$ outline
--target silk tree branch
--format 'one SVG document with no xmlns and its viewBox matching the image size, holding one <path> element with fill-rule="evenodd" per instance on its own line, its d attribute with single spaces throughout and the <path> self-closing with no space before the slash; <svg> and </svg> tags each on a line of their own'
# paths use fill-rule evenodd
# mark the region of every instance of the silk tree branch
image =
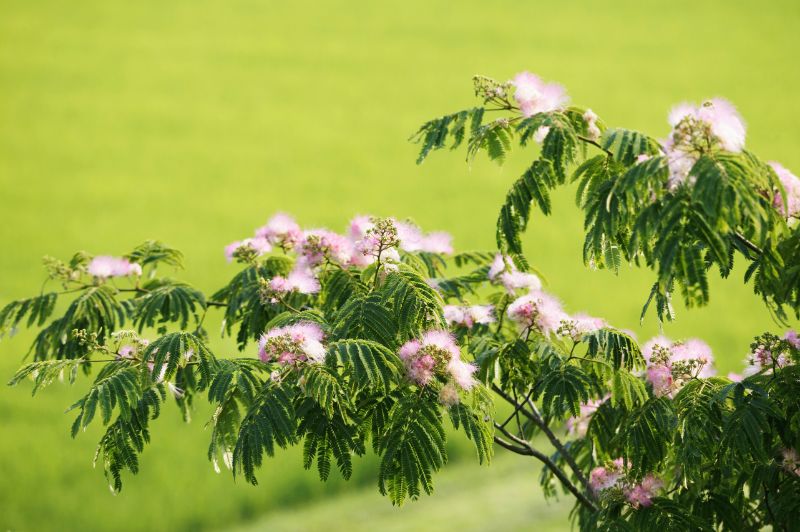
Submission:
<svg viewBox="0 0 800 532">
<path fill-rule="evenodd" d="M 528 394 L 526 401 L 531 410 L 525 409 L 523 405 L 519 403 L 498 386 L 493 384 L 492 387 L 494 391 L 513 406 L 515 407 L 515 412 L 520 412 L 530 420 L 545 433 L 551 443 L 563 457 L 585 489 L 588 489 L 589 485 L 587 479 L 569 451 L 550 428 L 541 415 Z"/>
<path fill-rule="evenodd" d="M 542 462 L 561 482 L 564 487 L 574 495 L 581 504 L 593 512 L 597 511 L 597 507 L 568 477 L 560 467 L 549 457 L 531 446 L 530 443 L 514 435 L 498 423 L 495 423 L 495 428 L 517 445 L 512 444 L 500 437 L 495 435 L 494 440 L 500 446 L 512 452 L 525 456 L 531 456 Z"/>
</svg>

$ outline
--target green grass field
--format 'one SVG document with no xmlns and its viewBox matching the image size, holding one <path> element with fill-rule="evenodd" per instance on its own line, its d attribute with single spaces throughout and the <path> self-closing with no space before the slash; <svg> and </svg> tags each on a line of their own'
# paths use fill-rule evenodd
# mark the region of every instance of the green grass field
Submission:
<svg viewBox="0 0 800 532">
<path fill-rule="evenodd" d="M 677 0 L 656 8 L 644 2 L 434 2 L 258 2 L 254 1 L 90 2 L 0 0 L 0 250 L 0 304 L 34 293 L 43 279 L 39 258 L 47 254 L 67 259 L 76 249 L 120 255 L 147 238 L 158 238 L 186 252 L 185 279 L 210 292 L 236 271 L 222 256 L 223 245 L 248 233 L 278 209 L 293 212 L 305 225 L 342 229 L 353 214 L 370 213 L 412 218 L 425 228 L 451 230 L 460 249 L 492 248 L 496 214 L 506 190 L 530 157 L 518 152 L 503 169 L 482 160 L 466 166 L 462 154 L 440 154 L 415 167 L 415 148 L 405 140 L 425 118 L 473 105 L 470 76 L 480 73 L 504 79 L 525 68 L 565 84 L 576 103 L 590 106 L 609 123 L 666 135 L 666 114 L 673 103 L 722 95 L 736 103 L 749 124 L 748 148 L 800 171 L 796 54 L 800 47 L 800 5 L 795 2 L 704 2 Z M 69 439 L 70 416 L 62 414 L 80 392 L 58 384 L 33 400 L 25 385 L 0 389 L 0 528 L 12 530 L 366 530 L 487 529 L 501 516 L 512 529 L 563 530 L 569 504 L 545 504 L 536 483 L 537 467 L 519 457 L 500 457 L 492 468 L 477 468 L 460 442 L 435 496 L 397 510 L 375 493 L 372 460 L 361 462 L 350 485 L 334 479 L 323 485 L 301 468 L 299 453 L 290 451 L 267 463 L 255 488 L 214 473 L 205 457 L 208 411 L 200 407 L 192 424 L 183 426 L 176 411 L 165 412 L 142 459 L 142 470 L 117 497 L 108 493 L 101 471 L 90 468 L 98 429 Z M 526 240 L 528 255 L 569 308 L 601 315 L 646 339 L 658 329 L 652 315 L 640 326 L 637 318 L 651 279 L 648 273 L 627 268 L 618 276 L 588 270 L 581 265 L 581 221 L 568 190 L 556 197 L 554 217 L 535 217 Z M 665 330 L 672 337 L 701 336 L 713 346 L 722 372 L 738 369 L 752 336 L 773 325 L 751 288 L 741 286 L 741 267 L 728 281 L 715 280 L 709 307 L 680 314 Z M 9 378 L 27 350 L 30 333 L 0 342 L 0 377 Z M 217 352 L 230 352 L 230 343 L 216 341 Z"/>
</svg>

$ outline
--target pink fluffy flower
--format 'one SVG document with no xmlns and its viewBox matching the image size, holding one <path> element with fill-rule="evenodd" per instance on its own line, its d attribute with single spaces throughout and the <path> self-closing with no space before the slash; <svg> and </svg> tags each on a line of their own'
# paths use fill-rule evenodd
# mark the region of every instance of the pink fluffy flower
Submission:
<svg viewBox="0 0 800 532">
<path fill-rule="evenodd" d="M 774 169 L 784 189 L 786 197 L 786 206 L 784 207 L 783 197 L 778 193 L 775 194 L 773 201 L 774 206 L 788 218 L 793 217 L 800 217 L 800 179 L 786 168 L 776 162 L 769 162 L 770 166 Z"/>
<path fill-rule="evenodd" d="M 225 247 L 225 254 L 226 258 L 229 262 L 233 260 L 235 252 L 240 248 L 245 247 L 249 247 L 256 251 L 258 256 L 264 255 L 272 250 L 272 246 L 266 238 L 262 237 L 256 237 L 252 238 L 248 238 L 241 241 L 236 241 Z"/>
<path fill-rule="evenodd" d="M 583 335 L 597 331 L 608 326 L 607 322 L 601 318 L 593 317 L 584 313 L 577 313 L 568 318 L 570 331 L 573 339 L 577 341 L 580 340 Z"/>
<path fill-rule="evenodd" d="M 353 252 L 353 244 L 348 238 L 326 229 L 313 229 L 305 232 L 303 238 L 300 243 L 298 251 L 307 265 L 312 266 L 319 264 L 326 258 L 340 264 L 347 264 L 351 259 Z"/>
<path fill-rule="evenodd" d="M 697 339 L 689 339 L 685 341 L 672 344 L 671 349 L 673 362 L 678 361 L 696 361 L 701 367 L 697 376 L 704 378 L 714 376 L 716 372 L 713 366 L 714 361 L 710 346 L 701 340 Z"/>
<path fill-rule="evenodd" d="M 270 281 L 270 289 L 278 294 L 282 294 L 294 291 L 304 294 L 313 294 L 319 292 L 320 288 L 320 283 L 314 275 L 313 271 L 302 263 L 298 263 L 295 268 L 291 271 L 287 277 L 277 276 L 273 277 Z"/>
<path fill-rule="evenodd" d="M 128 259 L 110 256 L 98 256 L 93 258 L 87 267 L 88 274 L 98 278 L 123 277 L 133 275 L 142 275 L 141 265 L 135 263 L 131 263 Z"/>
<path fill-rule="evenodd" d="M 475 383 L 473 375 L 477 368 L 471 364 L 464 362 L 460 359 L 460 350 L 453 336 L 446 331 L 432 330 L 423 334 L 419 340 L 410 340 L 401 347 L 398 354 L 406 369 L 406 373 L 409 379 L 421 386 L 428 385 L 437 374 L 443 377 L 448 377 L 459 386 L 464 389 L 470 389 Z"/>
<path fill-rule="evenodd" d="M 707 378 L 716 374 L 713 364 L 714 361 L 710 347 L 700 339 L 690 339 L 678 342 L 674 342 L 662 336 L 658 336 L 645 343 L 642 347 L 642 353 L 647 363 L 646 379 L 652 385 L 654 394 L 658 396 L 669 396 L 689 380 L 694 377 Z"/>
<path fill-rule="evenodd" d="M 718 139 L 723 148 L 728 151 L 738 153 L 744 148 L 746 133 L 746 128 L 743 120 L 735 108 L 728 100 L 721 98 L 714 98 L 704 102 L 699 107 L 686 103 L 679 104 L 672 109 L 669 115 L 669 124 L 674 127 L 687 117 L 691 117 L 706 123 L 710 126 L 711 133 Z"/>
<path fill-rule="evenodd" d="M 136 353 L 136 347 L 131 345 L 123 345 L 118 349 L 117 356 L 118 359 L 133 359 Z"/>
<path fill-rule="evenodd" d="M 587 137 L 595 141 L 599 139 L 602 133 L 597 124 L 598 117 L 591 109 L 587 109 L 582 116 L 587 126 Z"/>
<path fill-rule="evenodd" d="M 655 351 L 660 349 L 662 350 L 671 348 L 672 342 L 669 338 L 663 336 L 655 336 L 641 346 L 641 352 L 646 362 L 650 364 L 653 355 Z"/>
<path fill-rule="evenodd" d="M 792 330 L 788 330 L 784 335 L 784 339 L 788 341 L 795 349 L 800 349 L 800 337 L 796 331 Z"/>
<path fill-rule="evenodd" d="M 664 141 L 663 145 L 668 167 L 669 176 L 667 185 L 670 190 L 674 190 L 680 185 L 686 182 L 693 184 L 688 177 L 692 168 L 699 158 L 696 153 L 687 151 L 679 146 L 677 148 L 671 138 Z"/>
<path fill-rule="evenodd" d="M 289 365 L 305 361 L 316 363 L 322 363 L 325 358 L 325 348 L 323 344 L 324 334 L 320 326 L 312 322 L 299 322 L 292 325 L 274 328 L 262 335 L 259 344 L 259 356 L 263 362 L 276 362 L 283 365 Z"/>
<path fill-rule="evenodd" d="M 424 236 L 418 227 L 408 222 L 395 222 L 398 238 L 400 241 L 400 248 L 405 251 L 411 252 L 420 251 L 422 247 Z"/>
<path fill-rule="evenodd" d="M 526 118 L 538 113 L 550 112 L 562 109 L 569 101 L 566 91 L 559 83 L 546 83 L 534 74 L 526 71 L 517 74 L 513 80 L 515 88 L 514 97 L 520 107 L 521 112 Z"/>
<path fill-rule="evenodd" d="M 292 289 L 304 294 L 313 294 L 319 292 L 320 288 L 320 283 L 314 275 L 312 270 L 301 266 L 293 269 L 288 276 L 287 281 Z"/>
<path fill-rule="evenodd" d="M 623 491 L 627 500 L 634 508 L 647 507 L 651 506 L 653 497 L 663 488 L 664 484 L 660 479 L 649 473 L 640 483 L 626 488 Z"/>
<path fill-rule="evenodd" d="M 283 213 L 277 213 L 263 226 L 256 230 L 256 237 L 264 238 L 272 244 L 291 248 L 302 240 L 303 233 L 300 227 L 290 215 Z"/>
<path fill-rule="evenodd" d="M 442 387 L 439 393 L 439 402 L 444 405 L 450 407 L 457 405 L 460 401 L 458 389 L 453 383 L 449 383 Z"/>
<path fill-rule="evenodd" d="M 540 290 L 542 286 L 540 279 L 534 274 L 519 271 L 511 259 L 500 254 L 496 254 L 488 272 L 488 277 L 490 281 L 502 284 L 509 294 L 514 294 L 516 290 L 523 289 L 529 291 Z"/>
<path fill-rule="evenodd" d="M 486 324 L 493 323 L 495 320 L 493 313 L 494 307 L 491 305 L 480 305 L 466 306 L 446 305 L 443 309 L 445 318 L 448 323 L 452 325 L 459 325 L 470 328 L 477 324 Z"/>
<path fill-rule="evenodd" d="M 647 367 L 646 377 L 647 381 L 652 385 L 654 395 L 657 397 L 669 396 L 672 391 L 673 381 L 672 371 L 668 366 L 661 364 L 660 364 Z"/>
<path fill-rule="evenodd" d="M 397 235 L 400 242 L 399 247 L 403 250 L 409 252 L 426 252 L 444 254 L 450 254 L 453 252 L 452 237 L 449 233 L 443 232 L 431 232 L 426 235 L 416 226 L 412 223 L 395 221 L 395 226 L 397 230 Z"/>
<path fill-rule="evenodd" d="M 611 463 L 604 467 L 603 466 L 597 467 L 590 472 L 589 483 L 591 489 L 597 493 L 610 488 L 615 487 L 624 474 L 624 466 L 622 458 L 618 458 Z"/>
<path fill-rule="evenodd" d="M 564 312 L 559 301 L 554 297 L 541 290 L 535 290 L 520 297 L 510 304 L 507 311 L 509 317 L 525 327 L 536 327 L 541 333 L 548 335 L 557 331 L 562 321 L 568 319 L 568 315 Z"/>
<path fill-rule="evenodd" d="M 366 236 L 368 231 L 374 227 L 374 223 L 372 222 L 373 216 L 360 215 L 353 218 L 350 222 L 348 233 L 350 237 L 354 242 L 362 239 Z"/>
<path fill-rule="evenodd" d="M 442 254 L 453 254 L 452 236 L 448 233 L 439 231 L 437 232 L 432 232 L 423 237 L 420 246 L 420 250 L 426 252 Z"/>
</svg>

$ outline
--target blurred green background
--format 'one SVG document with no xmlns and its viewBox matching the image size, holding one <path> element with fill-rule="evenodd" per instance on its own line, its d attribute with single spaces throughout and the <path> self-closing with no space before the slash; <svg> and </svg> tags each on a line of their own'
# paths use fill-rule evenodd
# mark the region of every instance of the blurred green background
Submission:
<svg viewBox="0 0 800 532">
<path fill-rule="evenodd" d="M 451 230 L 459 249 L 492 248 L 496 215 L 506 190 L 530 157 L 517 152 L 503 169 L 481 160 L 466 166 L 462 153 L 442 153 L 415 167 L 416 149 L 405 140 L 424 119 L 473 105 L 470 77 L 477 72 L 505 80 L 524 68 L 565 84 L 575 102 L 592 108 L 609 123 L 666 135 L 666 111 L 676 102 L 721 95 L 736 103 L 749 124 L 748 148 L 799 172 L 800 102 L 797 97 L 800 6 L 796 1 L 546 2 L 499 1 L 307 2 L 173 0 L 169 2 L 0 0 L 0 283 L 0 304 L 35 293 L 44 277 L 38 259 L 46 254 L 66 259 L 78 249 L 121 255 L 145 239 L 158 238 L 186 252 L 185 279 L 210 292 L 236 271 L 222 257 L 222 245 L 248 234 L 276 210 L 292 211 L 304 225 L 342 229 L 354 213 L 413 217 L 423 228 Z M 396 510 L 376 493 L 371 459 L 359 463 L 353 483 L 319 483 L 293 450 L 267 462 L 256 488 L 214 473 L 206 458 L 208 409 L 199 408 L 192 423 L 184 426 L 173 408 L 156 421 L 153 442 L 142 457 L 142 474 L 128 479 L 121 495 L 111 496 L 100 471 L 90 468 L 98 428 L 70 440 L 65 410 L 79 395 L 79 389 L 57 384 L 33 400 L 26 385 L 0 389 L 0 528 L 12 530 L 367 530 L 490 529 L 501 517 L 506 529 L 564 530 L 570 501 L 545 503 L 536 484 L 537 466 L 522 458 L 500 456 L 491 468 L 479 468 L 459 436 L 434 496 Z M 536 216 L 525 242 L 529 256 L 570 310 L 598 314 L 646 339 L 658 330 L 652 315 L 641 327 L 637 319 L 651 276 L 631 268 L 618 275 L 590 271 L 581 265 L 580 221 L 569 190 L 562 192 L 551 219 Z M 774 324 L 749 288 L 741 287 L 741 266 L 729 281 L 714 281 L 710 306 L 684 313 L 665 332 L 674 337 L 701 336 L 713 346 L 721 372 L 739 369 L 751 337 Z M 7 380 L 21 361 L 31 334 L 0 342 L 0 376 Z M 215 340 L 217 352 L 230 353 L 231 344 Z"/>
</svg>

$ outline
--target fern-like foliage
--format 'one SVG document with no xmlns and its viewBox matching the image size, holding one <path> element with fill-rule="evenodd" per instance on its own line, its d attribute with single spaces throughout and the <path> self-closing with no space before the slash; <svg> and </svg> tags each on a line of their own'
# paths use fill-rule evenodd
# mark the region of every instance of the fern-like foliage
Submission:
<svg viewBox="0 0 800 532">
<path fill-rule="evenodd" d="M 74 384 L 77 378 L 79 369 L 88 362 L 84 359 L 65 359 L 63 360 L 50 360 L 38 361 L 27 364 L 18 370 L 8 383 L 11 386 L 15 386 L 23 380 L 28 378 L 33 381 L 32 395 L 35 395 L 38 390 L 48 386 L 56 380 L 67 380 L 70 384 Z"/>
<path fill-rule="evenodd" d="M 26 326 L 29 328 L 35 325 L 41 327 L 52 314 L 54 310 L 58 295 L 54 292 L 50 292 L 35 297 L 11 302 L 0 310 L 0 338 L 6 334 L 17 329 L 18 325 L 27 317 Z"/>
<path fill-rule="evenodd" d="M 132 405 L 125 416 L 121 415 L 112 423 L 108 427 L 98 445 L 95 455 L 95 463 L 101 459 L 106 477 L 113 492 L 119 492 L 122 488 L 122 482 L 121 473 L 126 469 L 135 475 L 139 469 L 139 461 L 138 454 L 142 452 L 145 444 L 150 442 L 149 421 L 159 416 L 161 400 L 165 397 L 156 389 L 151 388 L 144 391 L 136 403 Z"/>
<path fill-rule="evenodd" d="M 389 273 L 380 291 L 382 299 L 382 305 L 392 307 L 394 315 L 393 319 L 397 325 L 400 338 L 404 340 L 416 335 L 427 328 L 435 328 L 445 325 L 442 310 L 443 301 L 439 293 L 418 273 L 409 269 L 401 269 L 398 271 Z"/>
<path fill-rule="evenodd" d="M 208 451 L 208 457 L 216 471 L 220 471 L 219 462 L 220 458 L 229 470 L 233 467 L 232 458 L 238 435 L 243 409 L 247 410 L 253 403 L 263 383 L 259 374 L 264 370 L 263 364 L 253 359 L 219 359 L 216 371 L 208 389 L 208 400 L 216 406 L 210 424 L 212 428 L 211 440 Z"/>
<path fill-rule="evenodd" d="M 441 414 L 436 403 L 428 397 L 423 396 L 417 397 L 412 396 L 400 399 L 391 409 L 385 435 L 380 438 L 379 451 L 382 455 L 378 480 L 379 491 L 383 494 L 389 496 L 393 504 L 400 505 L 408 498 L 414 500 L 424 492 L 429 494 L 433 491 L 432 475 L 446 463 L 445 433 L 441 421 Z"/>
<path fill-rule="evenodd" d="M 451 149 L 455 149 L 461 144 L 468 132 L 472 137 L 480 129 L 484 112 L 482 106 L 457 112 L 426 122 L 419 129 L 410 139 L 416 143 L 421 144 L 420 151 L 417 160 L 417 164 L 421 164 L 431 151 L 441 149 L 445 147 L 449 138 L 451 142 Z"/>
<path fill-rule="evenodd" d="M 350 339 L 334 342 L 329 347 L 329 351 L 344 367 L 346 372 L 352 375 L 354 383 L 359 387 L 370 387 L 383 390 L 388 392 L 392 384 L 398 380 L 401 363 L 396 354 L 381 344 L 370 340 L 355 340 Z"/>
<path fill-rule="evenodd" d="M 148 345 L 144 352 L 144 360 L 151 360 L 154 368 L 164 368 L 162 378 L 170 378 L 180 367 L 184 367 L 190 364 L 196 364 L 201 377 L 200 388 L 205 388 L 210 382 L 218 362 L 216 358 L 199 338 L 192 333 L 179 332 L 168 334 L 159 338 Z"/>
<path fill-rule="evenodd" d="M 143 267 L 151 266 L 155 268 L 158 264 L 163 264 L 177 268 L 183 268 L 183 262 L 184 258 L 183 253 L 178 250 L 165 245 L 159 241 L 149 240 L 138 246 L 128 255 L 131 262 L 140 264 Z"/>
<path fill-rule="evenodd" d="M 132 302 L 135 319 L 139 332 L 162 323 L 177 322 L 183 330 L 187 328 L 191 317 L 199 324 L 199 312 L 206 309 L 206 298 L 201 292 L 182 282 L 178 282 L 167 279 L 152 280 L 142 287 L 144 294 Z"/>
<path fill-rule="evenodd" d="M 269 456 L 274 456 L 276 447 L 285 448 L 297 442 L 297 421 L 294 404 L 295 390 L 283 383 L 266 382 L 256 396 L 242 420 L 232 458 L 234 474 L 242 474 L 246 480 L 254 485 L 258 482 L 254 471 L 261 466 L 264 452 Z"/>
<path fill-rule="evenodd" d="M 313 400 L 304 400 L 297 410 L 302 419 L 298 428 L 298 433 L 304 437 L 303 454 L 303 461 L 305 469 L 310 469 L 316 459 L 318 472 L 321 480 L 325 481 L 329 477 L 331 466 L 334 459 L 343 478 L 348 480 L 353 472 L 352 455 L 363 455 L 365 451 L 364 443 L 357 426 L 346 412 L 338 409 L 329 412 L 317 402 Z"/>
</svg>

